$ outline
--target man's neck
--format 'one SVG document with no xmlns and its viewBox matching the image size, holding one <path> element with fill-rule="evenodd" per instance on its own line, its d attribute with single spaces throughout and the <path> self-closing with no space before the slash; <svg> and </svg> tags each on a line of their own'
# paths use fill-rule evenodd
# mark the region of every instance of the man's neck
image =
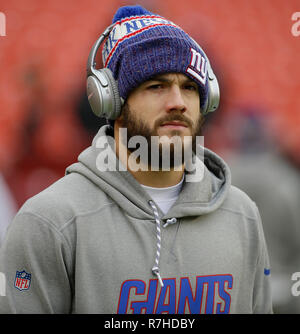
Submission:
<svg viewBox="0 0 300 334">
<path fill-rule="evenodd" d="M 168 171 L 131 171 L 128 169 L 137 181 L 141 184 L 147 186 L 159 188 L 171 187 L 179 183 L 181 180 L 183 176 L 183 171 L 176 171 L 172 170 Z"/>
</svg>

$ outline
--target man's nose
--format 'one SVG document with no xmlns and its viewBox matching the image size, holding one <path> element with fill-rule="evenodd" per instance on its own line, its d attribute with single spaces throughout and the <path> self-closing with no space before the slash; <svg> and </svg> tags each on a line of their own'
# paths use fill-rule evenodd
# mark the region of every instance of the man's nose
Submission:
<svg viewBox="0 0 300 334">
<path fill-rule="evenodd" d="M 176 84 L 169 89 L 168 97 L 167 95 L 166 108 L 167 112 L 170 112 L 179 111 L 183 113 L 186 111 L 186 103 L 181 90 Z"/>
</svg>

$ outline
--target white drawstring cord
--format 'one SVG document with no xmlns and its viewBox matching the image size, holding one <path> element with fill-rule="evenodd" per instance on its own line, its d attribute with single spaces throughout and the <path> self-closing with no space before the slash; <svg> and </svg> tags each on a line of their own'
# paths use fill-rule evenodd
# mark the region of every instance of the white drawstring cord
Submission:
<svg viewBox="0 0 300 334">
<path fill-rule="evenodd" d="M 152 273 L 156 275 L 161 285 L 162 288 L 164 285 L 160 275 L 160 271 L 159 264 L 161 248 L 161 223 L 157 209 L 153 201 L 149 201 L 149 203 L 151 206 L 153 210 L 155 218 L 156 225 L 157 245 L 156 256 L 155 260 L 155 264 L 152 268 Z"/>
<path fill-rule="evenodd" d="M 165 224 L 163 224 L 164 229 L 165 228 L 169 225 L 171 225 L 177 223 L 177 219 L 175 218 L 169 218 L 171 219 L 167 219 Z"/>
</svg>

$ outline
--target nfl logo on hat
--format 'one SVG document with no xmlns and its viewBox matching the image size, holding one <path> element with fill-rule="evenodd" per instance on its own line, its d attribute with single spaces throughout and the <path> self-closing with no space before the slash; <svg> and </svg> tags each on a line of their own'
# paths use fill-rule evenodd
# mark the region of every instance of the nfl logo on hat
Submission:
<svg viewBox="0 0 300 334">
<path fill-rule="evenodd" d="M 15 281 L 14 284 L 15 288 L 16 288 L 21 291 L 26 290 L 28 290 L 30 286 L 31 280 L 31 274 L 26 272 L 25 270 L 21 271 L 16 271 Z"/>
</svg>

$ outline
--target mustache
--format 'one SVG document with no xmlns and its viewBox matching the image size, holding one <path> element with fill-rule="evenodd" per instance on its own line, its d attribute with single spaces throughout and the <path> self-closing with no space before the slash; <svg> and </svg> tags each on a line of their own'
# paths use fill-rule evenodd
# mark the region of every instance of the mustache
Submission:
<svg viewBox="0 0 300 334">
<path fill-rule="evenodd" d="M 164 122 L 178 121 L 183 122 L 189 127 L 193 127 L 193 122 L 182 114 L 183 113 L 172 113 L 168 115 L 160 118 L 155 121 L 154 125 L 154 129 L 156 129 L 160 127 Z"/>
</svg>

